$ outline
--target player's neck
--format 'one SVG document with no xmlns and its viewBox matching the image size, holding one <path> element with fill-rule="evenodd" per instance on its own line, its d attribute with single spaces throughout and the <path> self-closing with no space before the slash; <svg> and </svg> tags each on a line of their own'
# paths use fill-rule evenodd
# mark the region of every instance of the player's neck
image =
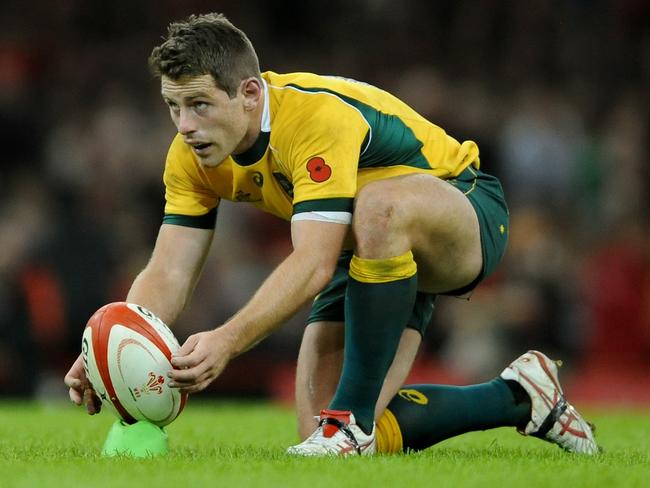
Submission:
<svg viewBox="0 0 650 488">
<path fill-rule="evenodd" d="M 257 140 L 261 131 L 261 126 L 264 107 L 264 93 L 261 94 L 260 101 L 254 111 L 252 111 L 249 119 L 248 128 L 244 137 L 233 153 L 234 155 L 240 154 L 250 149 Z"/>
</svg>

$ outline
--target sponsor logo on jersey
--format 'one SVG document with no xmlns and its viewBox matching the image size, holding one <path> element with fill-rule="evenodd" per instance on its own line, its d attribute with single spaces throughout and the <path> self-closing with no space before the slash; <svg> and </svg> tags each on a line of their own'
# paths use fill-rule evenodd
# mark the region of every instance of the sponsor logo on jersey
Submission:
<svg viewBox="0 0 650 488">
<path fill-rule="evenodd" d="M 293 185 L 289 179 L 283 174 L 279 172 L 274 172 L 273 175 L 278 183 L 289 197 L 293 199 L 294 193 L 293 189 Z"/>
<path fill-rule="evenodd" d="M 252 193 L 241 191 L 243 190 L 238 190 L 235 195 L 235 201 L 240 202 L 259 202 L 263 200 L 260 198 L 255 198 L 250 194 Z"/>
<path fill-rule="evenodd" d="M 315 157 L 310 159 L 307 163 L 306 167 L 312 180 L 319 183 L 326 181 L 329 179 L 332 173 L 332 168 L 327 164 L 323 158 L 319 157 Z"/>
</svg>

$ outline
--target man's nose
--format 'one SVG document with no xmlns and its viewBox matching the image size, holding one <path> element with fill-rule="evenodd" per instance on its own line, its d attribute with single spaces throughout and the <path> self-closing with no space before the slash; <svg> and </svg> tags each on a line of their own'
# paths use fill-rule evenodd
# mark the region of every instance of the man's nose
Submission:
<svg viewBox="0 0 650 488">
<path fill-rule="evenodd" d="M 193 117 L 189 110 L 181 108 L 178 121 L 178 132 L 184 135 L 190 134 L 196 130 L 195 122 Z"/>
</svg>

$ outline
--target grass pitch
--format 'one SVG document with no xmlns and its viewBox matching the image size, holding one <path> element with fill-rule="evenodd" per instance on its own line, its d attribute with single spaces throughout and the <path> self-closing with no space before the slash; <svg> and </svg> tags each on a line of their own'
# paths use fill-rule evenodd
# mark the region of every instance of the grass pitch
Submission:
<svg viewBox="0 0 650 488">
<path fill-rule="evenodd" d="M 284 448 L 296 441 L 293 411 L 268 404 L 238 403 L 200 403 L 196 401 L 191 403 L 178 420 L 168 427 L 171 454 L 164 458 L 139 460 L 119 458 L 105 459 L 98 455 L 113 418 L 108 412 L 92 418 L 68 404 L 0 403 L 0 487 L 117 487 L 144 486 L 148 488 L 239 487 L 401 487 L 538 487 L 650 487 L 650 411 L 594 410 L 584 412 L 598 425 L 597 437 L 606 452 L 591 458 L 566 454 L 555 446 L 533 439 L 523 438 L 508 428 L 468 434 L 444 442 L 423 452 L 401 455 L 340 459 L 294 459 L 284 456 Z"/>
</svg>

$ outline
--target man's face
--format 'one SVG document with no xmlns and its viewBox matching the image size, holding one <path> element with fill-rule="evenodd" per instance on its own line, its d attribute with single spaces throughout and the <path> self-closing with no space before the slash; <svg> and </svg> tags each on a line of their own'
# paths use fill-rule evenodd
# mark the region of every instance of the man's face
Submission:
<svg viewBox="0 0 650 488">
<path fill-rule="evenodd" d="M 178 131 L 197 157 L 198 162 L 203 166 L 212 167 L 217 166 L 231 154 L 236 153 L 246 134 L 249 119 L 248 113 L 244 109 L 243 97 L 239 89 L 236 96 L 231 99 L 225 91 L 218 88 L 210 74 L 173 80 L 164 76 L 160 79 L 162 96 L 169 108 L 171 117 Z"/>
</svg>

